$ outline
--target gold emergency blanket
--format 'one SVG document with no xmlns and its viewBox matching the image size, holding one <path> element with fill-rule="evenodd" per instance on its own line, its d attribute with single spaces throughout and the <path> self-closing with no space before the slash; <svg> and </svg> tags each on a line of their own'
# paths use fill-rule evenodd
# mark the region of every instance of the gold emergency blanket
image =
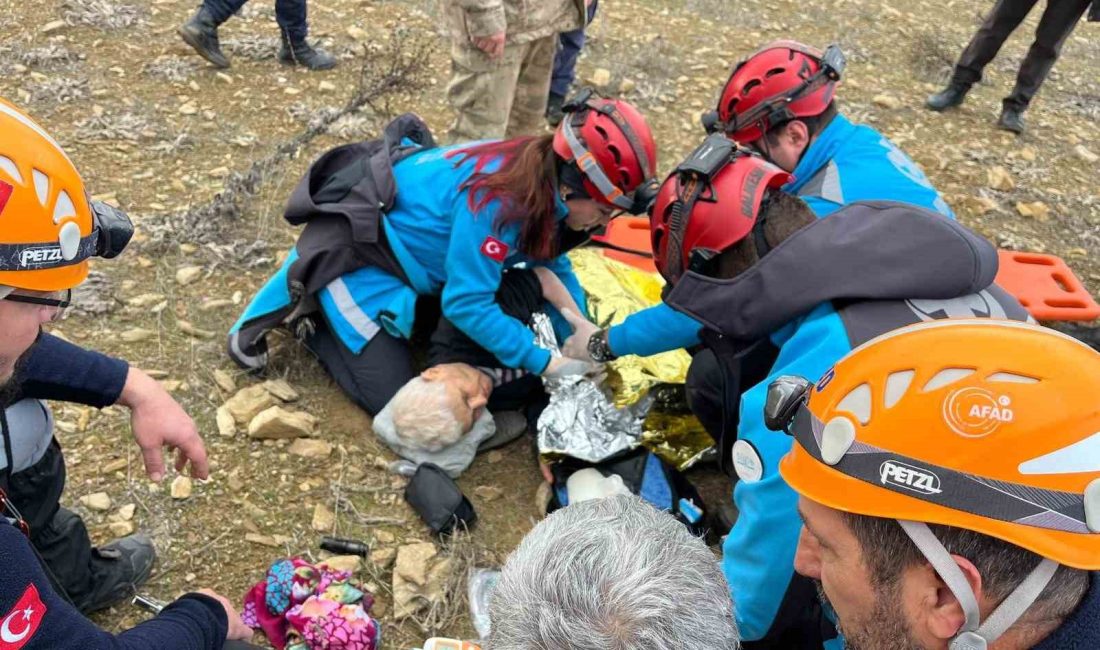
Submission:
<svg viewBox="0 0 1100 650">
<path fill-rule="evenodd" d="M 598 248 L 584 247 L 568 253 L 576 274 L 587 295 L 589 316 L 598 326 L 607 327 L 621 323 L 628 316 L 660 302 L 664 280 L 657 274 L 649 273 L 607 257 Z M 608 382 L 612 389 L 614 406 L 622 408 L 636 404 L 659 384 L 684 384 L 691 357 L 682 349 L 648 357 L 628 356 L 609 363 Z M 643 425 L 642 444 L 678 469 L 687 469 L 712 447 L 712 440 L 694 416 L 662 412 L 658 406 L 649 412 Z"/>
</svg>

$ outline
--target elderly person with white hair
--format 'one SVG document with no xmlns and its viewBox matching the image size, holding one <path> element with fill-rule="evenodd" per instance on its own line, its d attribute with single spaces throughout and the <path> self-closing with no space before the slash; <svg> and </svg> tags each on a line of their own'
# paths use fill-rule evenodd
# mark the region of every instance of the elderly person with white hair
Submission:
<svg viewBox="0 0 1100 650">
<path fill-rule="evenodd" d="M 484 650 L 535 650 L 565 648 L 576 650 L 728 650 L 740 647 L 729 589 L 715 557 L 705 543 L 667 513 L 660 512 L 634 495 L 625 495 L 579 502 L 553 513 L 531 530 L 506 562 L 490 604 L 491 632 Z"/>
<path fill-rule="evenodd" d="M 533 409 L 535 414 L 545 405 L 546 396 L 540 376 L 517 369 L 502 367 L 498 359 L 443 317 L 431 337 L 427 368 L 398 390 L 374 420 L 373 429 L 395 452 L 416 462 L 434 462 L 455 477 L 469 464 L 480 445 L 482 449 L 498 446 L 513 439 L 526 429 L 527 421 L 520 412 L 502 422 L 492 414 Z M 562 281 L 545 267 L 511 269 L 504 274 L 496 299 L 504 313 L 529 325 L 535 313 L 544 311 L 547 303 L 562 311 L 580 312 Z"/>
</svg>

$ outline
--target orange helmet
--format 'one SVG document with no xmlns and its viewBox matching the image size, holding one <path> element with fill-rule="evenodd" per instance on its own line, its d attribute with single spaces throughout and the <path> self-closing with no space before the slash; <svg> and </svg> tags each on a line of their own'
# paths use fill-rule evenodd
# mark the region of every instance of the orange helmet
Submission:
<svg viewBox="0 0 1100 650">
<path fill-rule="evenodd" d="M 124 247 L 132 234 L 132 226 L 123 213 L 103 204 L 92 205 L 78 171 L 57 142 L 23 112 L 0 98 L 0 187 L 0 285 L 36 291 L 54 291 L 72 288 L 84 280 L 88 272 L 88 258 L 94 255 L 113 257 Z"/>
<path fill-rule="evenodd" d="M 904 328 L 870 341 L 844 358 L 798 401 L 770 394 L 769 411 L 791 414 L 787 429 L 798 441 L 780 463 L 781 476 L 801 495 L 832 508 L 862 515 L 945 525 L 980 532 L 1029 550 L 1056 563 L 1087 570 L 1100 570 L 1100 354 L 1082 343 L 1053 330 L 1025 323 L 983 319 L 934 321 Z"/>
</svg>

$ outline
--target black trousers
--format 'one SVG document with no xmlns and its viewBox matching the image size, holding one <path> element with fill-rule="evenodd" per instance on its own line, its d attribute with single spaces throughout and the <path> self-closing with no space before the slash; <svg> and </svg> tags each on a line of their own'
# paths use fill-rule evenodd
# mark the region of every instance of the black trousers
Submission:
<svg viewBox="0 0 1100 650">
<path fill-rule="evenodd" d="M 315 331 L 304 341 L 340 388 L 358 405 L 374 417 L 403 385 L 419 374 L 413 348 L 428 348 L 426 366 L 432 366 L 444 363 L 464 363 L 478 367 L 501 367 L 498 360 L 441 315 L 438 299 L 422 299 L 418 302 L 413 343 L 380 330 L 357 355 L 349 350 L 329 328 L 321 315 L 317 315 Z M 538 280 L 532 270 L 512 269 L 504 274 L 496 296 L 497 302 L 505 313 L 523 322 L 528 322 L 534 312 L 542 308 L 543 298 Z M 541 381 L 536 375 L 524 375 L 494 388 L 488 407 L 490 411 L 521 409 L 543 393 Z"/>
<path fill-rule="evenodd" d="M 1057 59 L 1065 41 L 1090 4 L 1091 0 L 1048 0 L 1030 48 L 1019 68 L 1015 87 L 1010 95 L 1004 99 L 1005 108 L 1026 109 Z M 954 70 L 953 79 L 955 83 L 971 85 L 981 80 L 983 69 L 996 55 L 1009 35 L 1021 24 L 1038 0 L 998 0 L 964 51 Z"/>
<path fill-rule="evenodd" d="M 297 43 L 305 40 L 308 31 L 307 20 L 307 5 L 306 0 L 274 0 L 277 23 L 287 39 L 293 43 Z M 249 0 L 204 0 L 203 4 L 212 14 L 216 21 L 220 24 L 241 9 Z"/>
<path fill-rule="evenodd" d="M 55 590 L 69 598 L 78 609 L 93 595 L 101 566 L 83 521 L 78 515 L 60 506 L 59 501 L 66 482 L 66 471 L 61 450 L 55 439 L 40 460 L 34 465 L 9 477 L 7 493 L 30 527 L 30 541 L 43 561 Z"/>
<path fill-rule="evenodd" d="M 718 446 L 720 468 L 728 473 L 732 472 L 731 449 L 736 439 L 740 416 L 740 400 L 743 393 L 766 379 L 778 355 L 778 350 L 766 339 L 737 349 L 715 351 L 709 348 L 702 349 L 693 356 L 686 378 L 685 386 L 688 405 Z"/>
</svg>

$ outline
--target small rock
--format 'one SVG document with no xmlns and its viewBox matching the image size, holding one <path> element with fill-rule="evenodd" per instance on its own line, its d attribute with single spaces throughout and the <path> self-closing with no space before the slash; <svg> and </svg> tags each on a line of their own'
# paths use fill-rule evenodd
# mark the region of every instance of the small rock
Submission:
<svg viewBox="0 0 1100 650">
<path fill-rule="evenodd" d="M 236 382 L 232 375 L 227 371 L 220 369 L 215 369 L 213 372 L 214 381 L 221 390 L 227 393 L 235 393 L 237 390 Z"/>
<path fill-rule="evenodd" d="M 248 426 L 248 435 L 253 438 L 270 439 L 306 437 L 313 436 L 317 420 L 312 414 L 301 411 L 288 411 L 278 406 L 273 406 L 256 415 L 250 422 Z"/>
<path fill-rule="evenodd" d="M 132 328 L 121 333 L 120 337 L 124 342 L 131 343 L 135 343 L 145 341 L 155 337 L 157 333 L 148 329 L 140 328 Z"/>
<path fill-rule="evenodd" d="M 393 544 L 396 540 L 396 536 L 391 532 L 383 530 L 376 530 L 374 533 L 374 537 L 377 542 L 383 544 Z"/>
<path fill-rule="evenodd" d="M 501 497 L 503 493 L 502 489 L 496 486 L 484 485 L 475 487 L 474 494 L 478 497 L 486 501 L 493 501 Z"/>
<path fill-rule="evenodd" d="M 1020 202 L 1016 202 L 1016 209 L 1021 216 L 1033 218 L 1041 222 L 1045 222 L 1049 220 L 1050 216 L 1050 208 L 1044 203 L 1040 201 L 1030 203 Z"/>
<path fill-rule="evenodd" d="M 380 548 L 372 551 L 369 556 L 370 561 L 378 570 L 383 571 L 389 569 L 393 564 L 397 554 L 397 549 L 393 548 Z"/>
<path fill-rule="evenodd" d="M 353 555 L 338 555 L 323 559 L 319 564 L 326 566 L 335 571 L 348 571 L 355 573 L 359 571 L 362 565 L 362 560 L 359 556 Z"/>
<path fill-rule="evenodd" d="M 969 196 L 962 201 L 962 205 L 967 211 L 979 216 L 997 210 L 999 206 L 995 200 L 982 196 Z"/>
<path fill-rule="evenodd" d="M 291 454 L 307 458 L 327 458 L 331 453 L 333 448 L 331 444 L 323 440 L 308 438 L 297 438 L 290 446 L 287 451 Z"/>
<path fill-rule="evenodd" d="M 128 305 L 139 308 L 145 308 L 156 304 L 162 302 L 165 298 L 163 294 L 153 293 L 146 293 L 127 300 Z"/>
<path fill-rule="evenodd" d="M 625 78 L 621 80 L 619 87 L 619 94 L 627 94 L 632 92 L 636 89 L 637 85 L 633 80 Z"/>
<path fill-rule="evenodd" d="M 394 618 L 400 619 L 413 615 L 424 607 L 440 603 L 444 596 L 444 587 L 451 570 L 451 560 L 438 558 L 435 546 L 430 541 L 402 546 L 398 549 L 393 574 L 393 590 Z"/>
<path fill-rule="evenodd" d="M 118 514 L 122 521 L 128 521 L 132 520 L 135 514 L 136 510 L 136 504 L 131 503 L 123 506 L 119 509 Z"/>
<path fill-rule="evenodd" d="M 193 486 L 192 481 L 189 477 L 182 475 L 178 475 L 172 482 L 170 490 L 170 494 L 173 499 L 181 500 L 189 498 L 192 494 Z"/>
<path fill-rule="evenodd" d="M 611 73 L 608 69 L 602 68 L 596 68 L 593 72 L 589 80 L 595 86 L 601 88 L 607 87 L 611 81 Z"/>
<path fill-rule="evenodd" d="M 320 92 L 331 92 L 336 90 L 336 86 L 332 82 L 326 81 L 321 81 L 318 87 Z"/>
<path fill-rule="evenodd" d="M 105 492 L 98 492 L 92 494 L 86 495 L 80 498 L 81 503 L 90 510 L 99 511 L 106 511 L 110 509 L 112 504 L 110 496 Z"/>
<path fill-rule="evenodd" d="M 891 110 L 895 110 L 901 107 L 901 101 L 896 97 L 886 93 L 877 95 L 872 99 L 872 103 L 879 107 Z"/>
<path fill-rule="evenodd" d="M 314 509 L 311 524 L 312 529 L 319 532 L 328 532 L 333 529 L 335 522 L 335 514 L 323 504 L 317 504 Z"/>
<path fill-rule="evenodd" d="M 225 402 L 224 406 L 233 417 L 237 424 L 245 426 L 257 415 L 262 411 L 277 404 L 277 400 L 261 385 L 257 384 L 243 388 Z"/>
<path fill-rule="evenodd" d="M 206 312 L 211 311 L 236 304 L 232 300 L 226 299 L 212 299 L 214 300 L 209 300 L 203 303 L 199 306 L 200 311 Z"/>
<path fill-rule="evenodd" d="M 108 523 L 108 529 L 113 537 L 120 538 L 133 534 L 135 529 L 133 522 L 129 521 L 120 521 Z"/>
<path fill-rule="evenodd" d="M 1023 147 L 1019 152 L 1019 157 L 1025 161 L 1030 162 L 1034 162 L 1037 158 L 1037 153 L 1034 148 L 1030 147 Z"/>
<path fill-rule="evenodd" d="M 1097 154 L 1091 151 L 1083 145 L 1077 145 L 1074 149 L 1074 153 L 1083 160 L 1091 164 L 1094 164 L 1100 161 L 1100 154 Z"/>
<path fill-rule="evenodd" d="M 190 572 L 184 576 L 184 581 L 188 583 L 192 583 L 197 577 L 196 573 Z"/>
<path fill-rule="evenodd" d="M 247 533 L 245 536 L 245 540 L 252 543 L 275 548 L 280 547 L 280 542 L 271 536 L 254 533 Z"/>
<path fill-rule="evenodd" d="M 292 402 L 299 399 L 299 394 L 286 380 L 282 379 L 264 381 L 262 385 L 271 394 L 284 402 Z"/>
<path fill-rule="evenodd" d="M 47 35 L 58 31 L 68 26 L 64 20 L 59 19 L 45 23 L 39 30 L 41 34 Z"/>
<path fill-rule="evenodd" d="M 219 434 L 224 437 L 233 437 L 236 433 L 236 420 L 227 408 L 223 405 L 216 410 L 216 423 Z"/>
<path fill-rule="evenodd" d="M 177 283 L 182 286 L 185 286 L 193 283 L 200 278 L 203 272 L 203 268 L 200 266 L 186 266 L 178 268 L 175 277 Z"/>
<path fill-rule="evenodd" d="M 179 107 L 178 112 L 183 115 L 188 116 L 194 115 L 198 113 L 198 106 L 193 102 L 187 102 Z"/>
<path fill-rule="evenodd" d="M 504 453 L 498 450 L 492 450 L 486 455 L 487 461 L 491 464 L 496 464 L 504 460 Z"/>
<path fill-rule="evenodd" d="M 109 474 L 126 469 L 128 465 L 128 461 L 125 457 L 121 459 L 117 459 L 102 466 L 100 471 L 104 474 Z"/>
<path fill-rule="evenodd" d="M 215 337 L 216 333 L 212 331 L 198 328 L 189 322 L 182 320 L 177 320 L 177 326 L 181 332 L 191 337 L 203 339 L 211 339 Z"/>
<path fill-rule="evenodd" d="M 234 474 L 230 474 L 227 480 L 227 484 L 230 489 L 235 492 L 240 492 L 244 487 L 244 483 L 236 473 L 232 473 Z"/>
<path fill-rule="evenodd" d="M 987 175 L 987 181 L 990 188 L 1002 191 L 1010 191 L 1016 188 L 1015 182 L 1009 172 L 1004 167 L 996 166 L 988 170 Z"/>
<path fill-rule="evenodd" d="M 365 41 L 369 39 L 369 33 L 365 30 L 357 26 L 351 26 L 346 29 L 347 35 L 354 40 L 359 41 Z"/>
</svg>

